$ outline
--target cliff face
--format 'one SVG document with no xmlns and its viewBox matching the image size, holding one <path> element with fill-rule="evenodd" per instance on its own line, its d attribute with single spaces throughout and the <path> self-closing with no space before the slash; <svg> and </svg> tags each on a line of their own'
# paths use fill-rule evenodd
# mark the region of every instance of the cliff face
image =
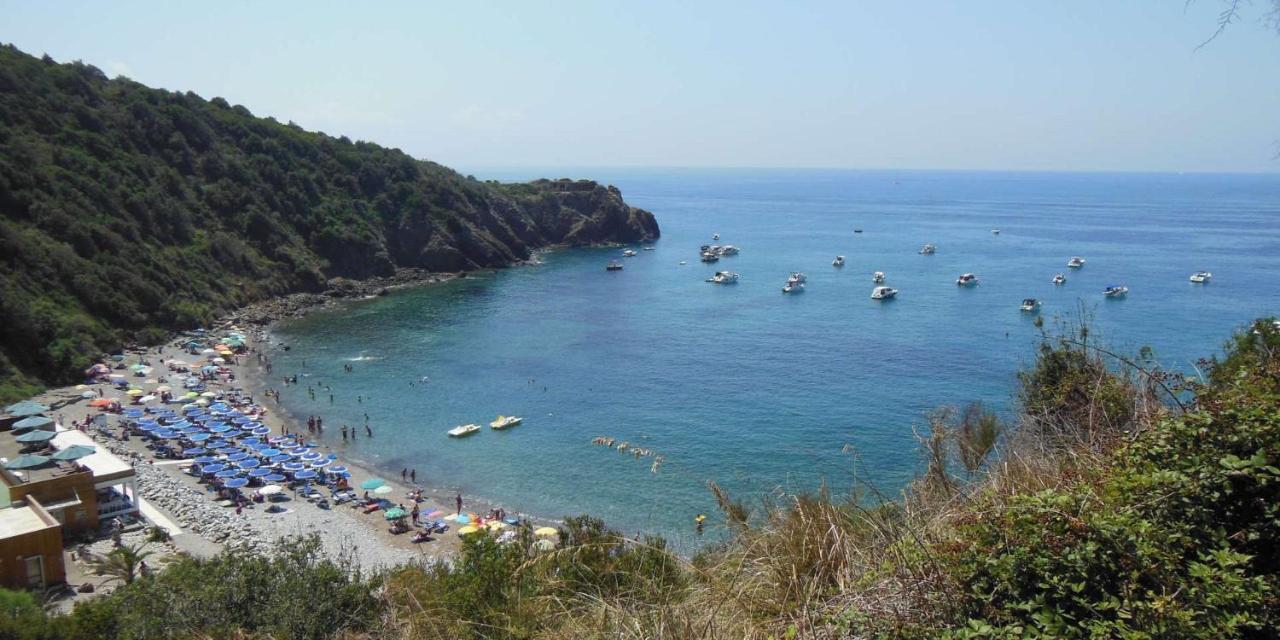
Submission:
<svg viewBox="0 0 1280 640">
<path fill-rule="evenodd" d="M 43 382 L 71 381 L 90 359 L 129 340 L 156 340 L 170 330 L 194 327 L 245 304 L 288 293 L 323 290 L 331 279 L 386 276 L 403 267 L 449 272 L 509 265 L 545 246 L 647 241 L 660 233 L 652 214 L 626 205 L 617 189 L 589 181 L 547 180 L 515 185 L 480 181 L 396 150 L 314 132 L 258 117 L 221 99 L 152 89 L 126 79 L 109 80 L 94 66 L 33 58 L 10 46 L 0 46 L 0 400 Z"/>
</svg>

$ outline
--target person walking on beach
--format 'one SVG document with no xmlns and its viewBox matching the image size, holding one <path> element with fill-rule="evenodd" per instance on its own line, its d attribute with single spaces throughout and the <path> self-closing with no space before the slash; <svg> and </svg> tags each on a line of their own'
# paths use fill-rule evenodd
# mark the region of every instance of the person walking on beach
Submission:
<svg viewBox="0 0 1280 640">
<path fill-rule="evenodd" d="M 457 511 L 457 515 L 461 515 L 463 504 L 463 499 L 460 493 L 458 493 L 455 499 Z"/>
<path fill-rule="evenodd" d="M 408 471 L 407 468 L 402 468 L 401 476 L 402 478 L 402 482 L 406 481 L 407 479 L 407 475 Z"/>
<path fill-rule="evenodd" d="M 415 485 L 416 483 L 416 469 L 412 469 L 410 472 L 410 476 L 411 480 Z"/>
</svg>

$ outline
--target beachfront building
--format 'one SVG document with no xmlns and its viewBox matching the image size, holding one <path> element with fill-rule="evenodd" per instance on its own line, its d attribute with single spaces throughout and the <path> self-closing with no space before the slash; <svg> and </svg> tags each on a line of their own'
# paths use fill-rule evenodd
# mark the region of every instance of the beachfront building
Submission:
<svg viewBox="0 0 1280 640">
<path fill-rule="evenodd" d="M 65 582 L 65 571 L 61 525 L 47 512 L 36 498 L 29 496 L 21 502 L 7 503 L 0 507 L 0 586 L 13 589 L 42 589 L 48 586 Z"/>
</svg>

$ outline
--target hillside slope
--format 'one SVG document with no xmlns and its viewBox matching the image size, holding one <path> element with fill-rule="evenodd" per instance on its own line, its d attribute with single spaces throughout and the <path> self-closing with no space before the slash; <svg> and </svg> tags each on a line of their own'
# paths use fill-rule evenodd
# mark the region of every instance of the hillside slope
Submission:
<svg viewBox="0 0 1280 640">
<path fill-rule="evenodd" d="M 286 293 L 323 290 L 330 278 L 383 276 L 405 267 L 448 272 L 509 265 L 548 245 L 647 241 L 660 233 L 651 213 L 626 205 L 617 189 L 586 181 L 557 180 L 511 185 L 477 181 L 434 163 L 416 160 L 400 151 L 329 136 L 258 117 L 223 100 L 152 89 L 126 79 L 109 80 L 94 66 L 35 58 L 8 46 L 0 47 L 0 400 L 20 395 L 40 384 L 71 381 L 91 358 L 128 340 L 154 340 L 169 330 L 196 326 L 241 305 Z"/>
</svg>

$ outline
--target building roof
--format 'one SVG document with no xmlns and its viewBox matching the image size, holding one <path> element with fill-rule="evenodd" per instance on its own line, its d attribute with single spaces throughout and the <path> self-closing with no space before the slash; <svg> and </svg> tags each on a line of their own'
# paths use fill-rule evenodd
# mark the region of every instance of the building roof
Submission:
<svg viewBox="0 0 1280 640">
<path fill-rule="evenodd" d="M 93 472 L 94 482 L 129 477 L 136 474 L 131 464 L 118 457 L 96 442 L 85 433 L 75 430 L 60 431 L 52 441 L 54 449 L 61 450 L 73 445 L 80 445 L 93 447 L 95 452 L 87 456 L 77 459 L 76 462 Z"/>
<path fill-rule="evenodd" d="M 58 523 L 37 507 L 28 506 L 0 508 L 0 539 L 8 538 L 58 527 Z"/>
</svg>

